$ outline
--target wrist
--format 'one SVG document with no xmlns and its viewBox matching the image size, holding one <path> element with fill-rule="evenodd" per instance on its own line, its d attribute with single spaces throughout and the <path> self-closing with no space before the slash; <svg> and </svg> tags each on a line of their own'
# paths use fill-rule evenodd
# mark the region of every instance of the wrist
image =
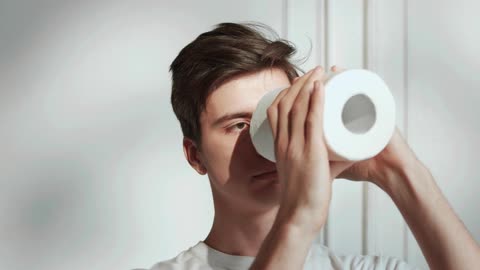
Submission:
<svg viewBox="0 0 480 270">
<path fill-rule="evenodd" d="M 277 218 L 272 227 L 269 233 L 263 242 L 261 247 L 253 263 L 249 269 L 302 269 L 312 243 L 317 235 L 308 233 L 303 226 L 298 226 L 298 224 L 289 222 L 285 222 L 281 219 Z"/>
<path fill-rule="evenodd" d="M 385 174 L 383 179 L 377 179 L 376 184 L 386 192 L 390 197 L 401 196 L 401 194 L 413 194 L 424 186 L 429 185 L 429 181 L 431 181 L 431 175 L 428 169 L 420 161 L 416 160 L 412 162 L 404 165 L 403 166 L 393 167 L 387 170 Z"/>
<path fill-rule="evenodd" d="M 319 233 L 321 229 L 324 225 L 326 221 L 328 213 L 328 208 L 324 211 L 317 209 L 298 208 L 294 208 L 288 207 L 281 205 L 279 209 L 275 223 L 277 225 L 296 232 L 300 232 L 305 235 L 309 236 L 314 237 Z"/>
<path fill-rule="evenodd" d="M 305 243 L 308 247 L 318 234 L 319 232 L 306 225 L 295 222 L 290 221 L 286 222 L 282 220 L 278 220 L 278 222 L 275 222 L 272 227 L 272 231 L 276 231 L 280 235 L 286 240 L 289 239 L 297 243 Z"/>
</svg>

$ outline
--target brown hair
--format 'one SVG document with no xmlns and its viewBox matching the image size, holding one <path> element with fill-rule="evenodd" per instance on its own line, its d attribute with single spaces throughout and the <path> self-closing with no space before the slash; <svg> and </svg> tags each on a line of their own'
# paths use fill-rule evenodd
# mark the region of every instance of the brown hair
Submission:
<svg viewBox="0 0 480 270">
<path fill-rule="evenodd" d="M 183 135 L 193 140 L 200 149 L 201 138 L 200 114 L 205 108 L 206 99 L 211 92 L 222 84 L 235 77 L 249 73 L 257 72 L 269 68 L 279 68 L 285 71 L 290 81 L 298 75 L 296 69 L 303 71 L 295 65 L 290 62 L 290 58 L 296 51 L 295 46 L 286 40 L 278 38 L 276 32 L 266 25 L 258 23 L 220 23 L 213 30 L 201 34 L 181 50 L 170 66 L 170 71 L 172 75 L 172 84 L 171 103 L 175 114 L 181 125 Z M 259 30 L 263 28 L 275 37 L 271 40 Z"/>
</svg>

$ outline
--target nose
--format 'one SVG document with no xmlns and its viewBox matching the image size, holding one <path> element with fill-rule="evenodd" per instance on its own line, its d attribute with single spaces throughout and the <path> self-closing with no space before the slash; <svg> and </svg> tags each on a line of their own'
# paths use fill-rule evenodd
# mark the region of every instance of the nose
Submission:
<svg viewBox="0 0 480 270">
<path fill-rule="evenodd" d="M 245 139 L 246 143 L 245 142 L 246 151 L 248 151 L 249 155 L 249 156 L 253 156 L 257 159 L 263 161 L 261 162 L 266 162 L 274 164 L 274 163 L 264 157 L 257 152 L 254 145 L 249 133 L 247 134 Z"/>
</svg>

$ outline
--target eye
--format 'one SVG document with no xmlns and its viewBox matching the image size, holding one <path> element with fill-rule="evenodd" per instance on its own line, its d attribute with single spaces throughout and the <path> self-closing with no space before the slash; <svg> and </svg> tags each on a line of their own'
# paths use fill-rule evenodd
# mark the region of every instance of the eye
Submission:
<svg viewBox="0 0 480 270">
<path fill-rule="evenodd" d="M 234 125 L 234 127 L 240 130 L 241 130 L 247 126 L 248 124 L 244 122 L 240 122 L 242 123 L 238 123 Z"/>
<path fill-rule="evenodd" d="M 240 129 L 243 129 L 247 124 L 243 122 L 241 123 L 239 123 L 234 126 L 238 128 Z"/>
<path fill-rule="evenodd" d="M 246 122 L 241 122 L 237 123 L 233 125 L 229 128 L 229 130 L 234 131 L 241 131 L 245 129 L 249 124 Z"/>
</svg>

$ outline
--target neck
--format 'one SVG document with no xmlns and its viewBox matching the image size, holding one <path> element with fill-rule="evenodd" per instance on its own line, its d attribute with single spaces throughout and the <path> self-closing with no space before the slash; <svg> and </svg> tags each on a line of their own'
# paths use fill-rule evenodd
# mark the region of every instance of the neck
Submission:
<svg viewBox="0 0 480 270">
<path fill-rule="evenodd" d="M 240 213 L 224 207 L 217 207 L 218 203 L 215 206 L 215 216 L 211 230 L 204 242 L 209 246 L 224 253 L 240 256 L 256 256 L 263 242 L 270 230 L 274 222 L 278 209 L 278 205 L 262 212 L 246 212 Z M 226 206 L 223 203 L 219 205 Z"/>
</svg>

